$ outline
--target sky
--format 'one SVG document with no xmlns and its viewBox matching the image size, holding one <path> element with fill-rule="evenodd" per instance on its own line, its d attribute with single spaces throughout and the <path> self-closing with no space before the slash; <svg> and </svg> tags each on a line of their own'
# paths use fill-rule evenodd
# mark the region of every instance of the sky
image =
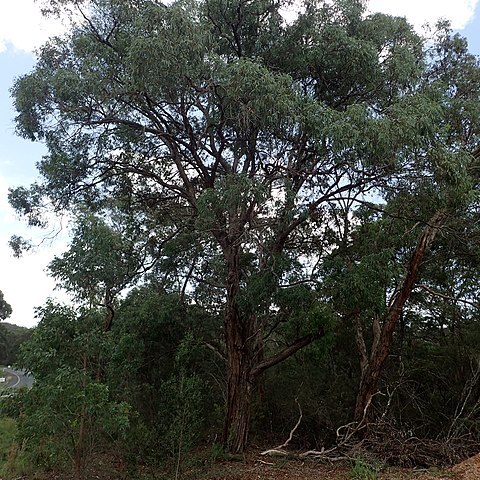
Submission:
<svg viewBox="0 0 480 480">
<path fill-rule="evenodd" d="M 60 22 L 43 18 L 34 0 L 0 0 L 0 289 L 12 307 L 14 313 L 7 321 L 29 327 L 36 325 L 35 308 L 44 304 L 48 297 L 65 300 L 64 294 L 55 290 L 55 282 L 46 275 L 46 267 L 53 257 L 66 249 L 68 240 L 65 228 L 55 239 L 45 241 L 31 253 L 24 255 L 21 259 L 14 258 L 7 243 L 12 235 L 20 235 L 33 239 L 34 243 L 40 243 L 45 233 L 26 228 L 23 222 L 17 218 L 7 201 L 8 188 L 28 185 L 35 181 L 37 175 L 35 166 L 45 152 L 43 146 L 23 139 L 15 135 L 14 118 L 15 114 L 9 92 L 16 78 L 30 71 L 35 63 L 35 51 L 52 35 L 61 33 L 64 28 Z M 472 53 L 480 54 L 480 0 L 370 0 L 369 10 L 406 17 L 419 30 L 426 22 L 433 23 L 439 18 L 450 19 L 453 28 L 468 38 Z"/>
</svg>

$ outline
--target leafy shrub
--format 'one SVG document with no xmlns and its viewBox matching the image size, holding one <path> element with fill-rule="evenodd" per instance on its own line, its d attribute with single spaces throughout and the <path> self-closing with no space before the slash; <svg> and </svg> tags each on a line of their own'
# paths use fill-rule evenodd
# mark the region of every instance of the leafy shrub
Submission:
<svg viewBox="0 0 480 480">
<path fill-rule="evenodd" d="M 370 462 L 366 460 L 359 457 L 356 457 L 353 462 L 350 472 L 351 476 L 354 480 L 378 480 L 380 471 L 382 467 L 380 463 L 374 462 Z"/>
</svg>

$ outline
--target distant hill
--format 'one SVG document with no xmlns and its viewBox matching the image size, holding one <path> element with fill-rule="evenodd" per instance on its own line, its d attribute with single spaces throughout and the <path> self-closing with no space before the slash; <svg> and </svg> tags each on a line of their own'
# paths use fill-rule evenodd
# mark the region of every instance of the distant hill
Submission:
<svg viewBox="0 0 480 480">
<path fill-rule="evenodd" d="M 31 329 L 6 322 L 0 322 L 0 364 L 9 365 L 15 362 L 20 345 L 31 337 L 32 329 Z"/>
<path fill-rule="evenodd" d="M 0 322 L 0 326 L 2 326 L 8 331 L 15 335 L 22 335 L 26 334 L 30 335 L 32 330 L 26 327 L 20 326 L 6 322 Z"/>
</svg>

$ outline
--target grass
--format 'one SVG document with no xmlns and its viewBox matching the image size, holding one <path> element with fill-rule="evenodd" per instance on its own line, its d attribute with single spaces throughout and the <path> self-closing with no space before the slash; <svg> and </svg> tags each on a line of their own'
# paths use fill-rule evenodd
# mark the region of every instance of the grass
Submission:
<svg viewBox="0 0 480 480">
<path fill-rule="evenodd" d="M 0 475 L 2 478 L 6 474 L 13 455 L 15 455 L 17 429 L 16 420 L 6 417 L 4 418 L 0 418 Z"/>
<path fill-rule="evenodd" d="M 9 479 L 9 475 L 15 478 L 19 474 L 28 473 L 30 469 L 22 450 L 17 441 L 17 425 L 14 419 L 7 417 L 0 417 L 0 478 Z"/>
<path fill-rule="evenodd" d="M 14 419 L 8 418 L 0 418 L 0 464 L 3 464 L 6 460 L 8 456 L 10 450 L 12 446 L 15 442 L 17 431 L 16 421 Z"/>
</svg>

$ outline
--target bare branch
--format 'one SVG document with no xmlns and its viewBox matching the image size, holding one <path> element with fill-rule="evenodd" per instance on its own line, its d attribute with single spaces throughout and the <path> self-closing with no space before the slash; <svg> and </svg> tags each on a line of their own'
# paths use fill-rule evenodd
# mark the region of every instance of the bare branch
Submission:
<svg viewBox="0 0 480 480">
<path fill-rule="evenodd" d="M 434 290 L 430 287 L 424 284 L 420 284 L 416 286 L 426 291 L 432 295 L 438 297 L 454 302 L 458 302 L 466 304 L 478 309 L 480 308 L 480 304 L 464 299 L 454 297 Z"/>
<path fill-rule="evenodd" d="M 296 398 L 295 401 L 299 409 L 299 417 L 296 424 L 290 432 L 288 439 L 282 444 L 277 447 L 262 452 L 259 454 L 263 456 L 268 455 L 287 455 L 287 453 L 284 449 L 289 444 L 292 439 L 295 432 L 299 426 L 303 417 L 303 413 L 300 404 Z"/>
</svg>

